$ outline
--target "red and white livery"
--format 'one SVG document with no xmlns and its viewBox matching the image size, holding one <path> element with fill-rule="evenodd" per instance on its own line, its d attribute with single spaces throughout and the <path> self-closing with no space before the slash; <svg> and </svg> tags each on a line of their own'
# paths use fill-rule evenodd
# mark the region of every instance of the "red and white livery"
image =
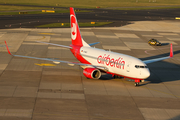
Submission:
<svg viewBox="0 0 180 120">
<path fill-rule="evenodd" d="M 169 56 L 160 58 L 142 61 L 140 59 L 127 55 L 119 53 L 104 50 L 92 47 L 91 46 L 98 43 L 95 43 L 87 44 L 83 39 L 81 35 L 76 16 L 73 8 L 71 6 L 70 11 L 71 32 L 71 36 L 72 44 L 69 46 L 60 45 L 51 43 L 41 42 L 42 43 L 63 47 L 69 48 L 73 54 L 80 62 L 80 63 L 66 61 L 50 59 L 46 58 L 40 58 L 27 56 L 15 55 L 11 54 L 11 53 L 8 48 L 6 41 L 5 41 L 7 48 L 9 54 L 18 57 L 29 58 L 43 60 L 51 61 L 60 63 L 66 63 L 72 65 L 72 64 L 76 65 L 80 65 L 84 70 L 83 69 L 83 73 L 87 78 L 94 79 L 99 79 L 101 76 L 101 72 L 105 72 L 106 73 L 111 74 L 114 76 L 121 76 L 135 80 L 135 86 L 138 86 L 141 80 L 143 80 L 149 77 L 150 76 L 150 72 L 146 64 L 150 63 L 155 62 L 173 57 L 173 54 L 172 43 L 170 49 L 170 54 Z"/>
</svg>

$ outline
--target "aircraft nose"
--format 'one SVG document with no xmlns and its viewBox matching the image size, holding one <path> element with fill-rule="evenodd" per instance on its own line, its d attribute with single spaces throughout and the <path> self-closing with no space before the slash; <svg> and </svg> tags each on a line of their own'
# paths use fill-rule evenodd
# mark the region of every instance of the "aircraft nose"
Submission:
<svg viewBox="0 0 180 120">
<path fill-rule="evenodd" d="M 145 71 L 144 69 L 142 74 L 145 80 L 147 78 L 150 76 L 150 72 L 149 69 L 145 69 Z"/>
</svg>

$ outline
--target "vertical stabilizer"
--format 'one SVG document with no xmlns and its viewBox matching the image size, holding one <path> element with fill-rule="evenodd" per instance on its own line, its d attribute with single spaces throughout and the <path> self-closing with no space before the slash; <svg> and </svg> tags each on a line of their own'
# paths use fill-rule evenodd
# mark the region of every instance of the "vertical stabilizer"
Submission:
<svg viewBox="0 0 180 120">
<path fill-rule="evenodd" d="M 76 17 L 74 10 L 74 8 L 70 7 L 70 17 L 71 31 L 71 37 L 72 43 L 73 45 L 84 46 L 89 46 L 82 38 L 79 27 Z"/>
</svg>

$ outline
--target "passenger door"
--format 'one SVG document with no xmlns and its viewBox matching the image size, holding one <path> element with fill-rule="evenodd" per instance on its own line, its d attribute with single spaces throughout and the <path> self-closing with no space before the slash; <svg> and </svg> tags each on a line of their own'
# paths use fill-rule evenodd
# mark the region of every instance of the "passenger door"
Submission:
<svg viewBox="0 0 180 120">
<path fill-rule="evenodd" d="M 130 72 L 130 68 L 131 62 L 129 61 L 127 65 L 126 71 L 129 72 Z"/>
</svg>

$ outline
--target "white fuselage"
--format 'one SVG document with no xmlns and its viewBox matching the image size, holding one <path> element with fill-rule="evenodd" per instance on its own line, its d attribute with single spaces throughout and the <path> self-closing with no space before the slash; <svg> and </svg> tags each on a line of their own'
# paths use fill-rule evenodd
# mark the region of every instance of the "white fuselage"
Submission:
<svg viewBox="0 0 180 120">
<path fill-rule="evenodd" d="M 131 78 L 136 79 L 145 79 L 149 77 L 150 75 L 149 69 L 147 68 L 146 64 L 141 61 L 140 59 L 127 55 L 113 52 L 100 49 L 89 47 L 81 47 L 80 51 L 80 55 L 87 61 L 93 65 L 97 66 L 101 66 L 107 68 L 109 73 L 120 75 L 122 76 Z"/>
</svg>

